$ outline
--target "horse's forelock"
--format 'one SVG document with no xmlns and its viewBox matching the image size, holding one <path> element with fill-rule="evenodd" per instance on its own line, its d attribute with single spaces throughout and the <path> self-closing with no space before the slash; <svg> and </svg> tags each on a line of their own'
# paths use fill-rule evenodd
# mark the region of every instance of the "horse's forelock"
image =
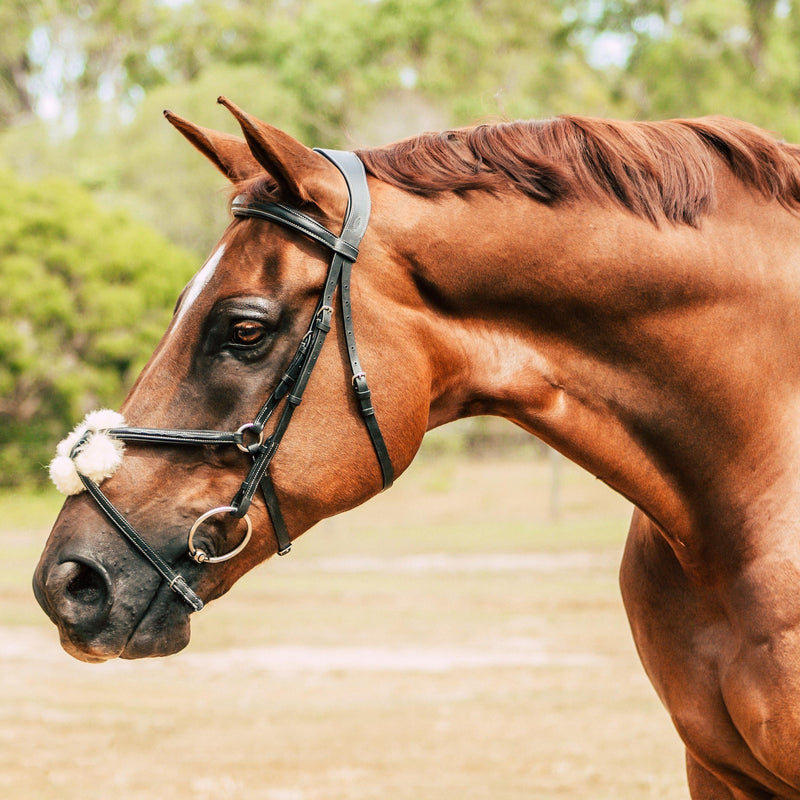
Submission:
<svg viewBox="0 0 800 800">
<path fill-rule="evenodd" d="M 264 173 L 256 177 L 235 183 L 230 193 L 230 200 L 240 195 L 245 195 L 248 201 L 269 203 L 270 202 L 278 202 L 282 199 L 276 182 L 268 173 Z"/>
</svg>

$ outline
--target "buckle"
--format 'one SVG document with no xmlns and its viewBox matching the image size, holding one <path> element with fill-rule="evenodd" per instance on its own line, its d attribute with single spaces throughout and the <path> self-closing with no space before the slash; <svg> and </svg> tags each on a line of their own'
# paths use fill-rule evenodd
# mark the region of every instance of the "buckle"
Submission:
<svg viewBox="0 0 800 800">
<path fill-rule="evenodd" d="M 328 305 L 323 305 L 318 311 L 315 320 L 315 327 L 319 330 L 325 333 L 329 332 L 331 327 L 331 319 L 333 312 L 333 308 Z"/>
</svg>

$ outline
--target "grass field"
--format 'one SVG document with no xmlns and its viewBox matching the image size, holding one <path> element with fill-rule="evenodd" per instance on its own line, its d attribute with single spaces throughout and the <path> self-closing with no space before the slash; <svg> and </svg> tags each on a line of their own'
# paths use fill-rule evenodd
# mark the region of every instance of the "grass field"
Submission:
<svg viewBox="0 0 800 800">
<path fill-rule="evenodd" d="M 193 641 L 185 652 L 163 660 L 85 665 L 66 657 L 30 590 L 30 576 L 59 501 L 54 493 L 20 503 L 18 498 L 0 498 L 3 563 L 0 572 L 0 796 L 19 800 L 149 800 L 163 796 L 205 800 L 380 800 L 686 799 L 682 749 L 637 660 L 620 601 L 616 573 L 631 509 L 602 485 L 570 464 L 563 466 L 560 520 L 551 520 L 549 462 L 527 458 L 470 460 L 448 457 L 420 459 L 389 493 L 306 534 L 289 557 L 264 564 L 194 619 Z"/>
</svg>

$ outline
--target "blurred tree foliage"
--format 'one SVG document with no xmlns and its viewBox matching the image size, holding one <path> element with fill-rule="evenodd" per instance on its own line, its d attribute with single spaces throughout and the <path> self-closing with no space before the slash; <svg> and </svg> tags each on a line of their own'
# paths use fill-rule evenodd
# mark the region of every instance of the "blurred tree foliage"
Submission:
<svg viewBox="0 0 800 800">
<path fill-rule="evenodd" d="M 538 4 L 522 0 L 5 0 L 0 15 L 0 123 L 11 124 L 36 112 L 60 119 L 69 130 L 81 123 L 73 117 L 86 101 L 100 101 L 126 118 L 136 114 L 140 99 L 160 87 L 186 85 L 225 66 L 256 66 L 260 76 L 248 89 L 254 101 L 264 92 L 292 96 L 292 131 L 311 142 L 334 142 L 364 119 L 377 101 L 405 92 L 437 106 L 445 123 L 467 123 L 487 114 L 531 117 L 567 111 L 644 116 L 689 115 L 725 110 L 757 118 L 752 121 L 773 125 L 785 119 L 781 106 L 793 105 L 800 89 L 800 68 L 797 63 L 800 10 L 799 0 L 552 0 Z M 795 115 L 790 113 L 791 132 L 800 135 Z"/>
<path fill-rule="evenodd" d="M 390 141 L 422 130 L 465 124 L 488 118 L 540 117 L 560 113 L 656 118 L 719 113 L 740 116 L 800 142 L 800 0 L 260 0 L 5 0 L 0 5 L 0 167 L 6 167 L 0 213 L 0 482 L 14 482 L 14 469 L 45 459 L 41 443 L 54 440 L 92 404 L 115 404 L 152 347 L 190 267 L 186 256 L 131 219 L 137 219 L 195 254 L 196 266 L 226 224 L 225 181 L 160 118 L 164 106 L 208 127 L 237 132 L 231 118 L 212 102 L 220 93 L 312 145 L 353 147 Z M 113 216 L 99 207 L 123 208 L 128 216 Z M 41 180 L 53 174 L 65 177 L 57 186 Z"/>
<path fill-rule="evenodd" d="M 176 288 L 193 272 L 193 259 L 150 228 L 132 220 L 123 212 L 102 210 L 86 190 L 63 178 L 25 184 L 8 173 L 0 173 L 3 191 L 0 195 L 0 485 L 9 485 L 36 474 L 41 480 L 54 443 L 91 408 L 121 401 L 125 390 L 145 363 L 168 323 Z"/>
<path fill-rule="evenodd" d="M 589 27 L 592 34 L 613 35 L 626 44 L 628 55 L 613 84 L 613 93 L 619 103 L 639 118 L 661 118 L 710 114 L 723 114 L 743 118 L 779 133 L 789 139 L 800 141 L 800 2 L 793 0 L 607 0 L 595 4 L 597 12 Z"/>
</svg>

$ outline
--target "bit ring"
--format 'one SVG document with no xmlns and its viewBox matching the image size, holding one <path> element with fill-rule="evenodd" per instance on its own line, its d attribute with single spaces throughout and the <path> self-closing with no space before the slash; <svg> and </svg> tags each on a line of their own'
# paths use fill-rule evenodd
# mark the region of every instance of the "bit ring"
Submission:
<svg viewBox="0 0 800 800">
<path fill-rule="evenodd" d="M 188 547 L 190 555 L 194 561 L 200 564 L 207 563 L 218 563 L 226 561 L 238 555 L 247 545 L 252 535 L 252 523 L 247 513 L 243 516 L 247 529 L 243 539 L 234 549 L 220 556 L 210 556 L 203 550 L 194 546 L 194 536 L 199 527 L 210 517 L 221 513 L 237 511 L 234 506 L 220 506 L 209 510 L 200 516 L 193 525 L 188 535 Z"/>
</svg>

